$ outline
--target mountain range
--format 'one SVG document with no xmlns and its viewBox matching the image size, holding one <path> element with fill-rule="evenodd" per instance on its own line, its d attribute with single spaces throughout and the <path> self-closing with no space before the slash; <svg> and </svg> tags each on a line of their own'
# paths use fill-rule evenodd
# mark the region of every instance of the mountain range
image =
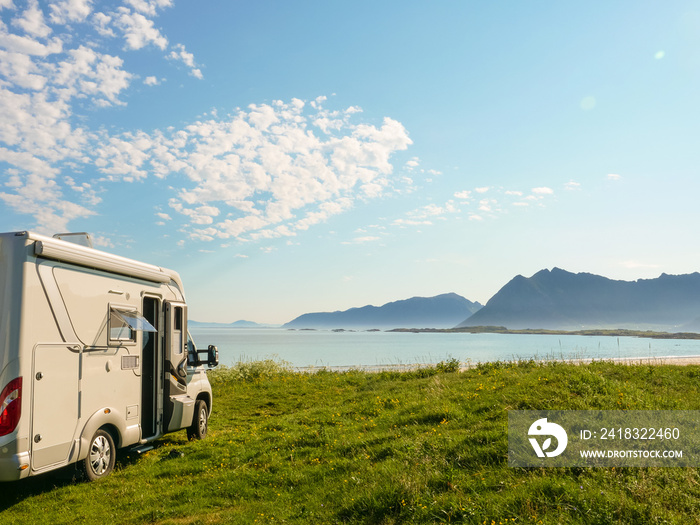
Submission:
<svg viewBox="0 0 700 525">
<path fill-rule="evenodd" d="M 413 328 L 417 327 L 426 328 L 450 328 L 471 315 L 483 306 L 477 302 L 472 302 L 453 292 L 432 297 L 415 297 L 408 299 L 391 302 L 379 307 L 370 305 L 343 311 L 310 313 L 304 314 L 283 325 L 283 328 L 292 328 L 301 329 L 306 328 L 323 329 L 346 328 L 364 329 L 379 328 Z"/>
<path fill-rule="evenodd" d="M 516 276 L 504 286 L 483 306 L 452 292 L 432 297 L 417 297 L 388 303 L 378 307 L 370 305 L 343 311 L 306 313 L 285 324 L 282 328 L 317 329 L 463 328 L 481 326 L 496 326 L 511 329 L 543 329 L 564 330 L 611 329 L 650 330 L 672 332 L 700 332 L 700 273 L 677 275 L 662 274 L 657 278 L 632 281 L 615 280 L 589 273 L 572 273 L 555 267 L 551 270 L 541 270 L 530 277 Z M 189 322 L 194 326 L 219 327 L 270 327 L 247 321 L 226 324 Z"/>
<path fill-rule="evenodd" d="M 700 328 L 700 273 L 673 275 L 664 274 L 654 279 L 640 279 L 636 281 L 619 281 L 588 273 L 573 273 L 557 268 L 542 270 L 528 278 L 518 275 L 499 290 L 484 307 L 460 323 L 457 327 L 490 326 L 503 326 L 510 329 L 534 328 L 574 330 L 586 328 L 621 328 L 672 331 L 693 331 Z"/>
</svg>

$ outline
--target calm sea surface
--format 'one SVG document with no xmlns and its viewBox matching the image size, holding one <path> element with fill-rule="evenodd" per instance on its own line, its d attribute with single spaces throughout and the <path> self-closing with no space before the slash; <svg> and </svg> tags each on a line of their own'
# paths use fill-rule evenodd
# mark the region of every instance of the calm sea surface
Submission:
<svg viewBox="0 0 700 525">
<path fill-rule="evenodd" d="M 278 358 L 289 362 L 294 366 L 356 367 L 386 365 L 428 364 L 451 358 L 473 363 L 500 360 L 525 359 L 602 359 L 626 357 L 656 357 L 700 355 L 700 340 L 670 340 L 624 337 L 448 333 L 339 332 L 325 331 L 291 331 L 283 329 L 198 328 L 189 329 L 198 347 L 216 344 L 219 348 L 221 365 L 231 365 L 240 360 L 255 360 L 269 358 Z"/>
</svg>

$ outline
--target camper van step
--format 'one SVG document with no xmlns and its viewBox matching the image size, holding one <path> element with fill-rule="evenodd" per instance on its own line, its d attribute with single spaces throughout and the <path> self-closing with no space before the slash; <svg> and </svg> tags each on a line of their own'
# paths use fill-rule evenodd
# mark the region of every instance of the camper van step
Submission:
<svg viewBox="0 0 700 525">
<path fill-rule="evenodd" d="M 131 450 L 136 453 L 141 454 L 153 449 L 154 449 L 154 445 L 150 444 L 149 444 L 141 446 L 132 448 Z"/>
</svg>

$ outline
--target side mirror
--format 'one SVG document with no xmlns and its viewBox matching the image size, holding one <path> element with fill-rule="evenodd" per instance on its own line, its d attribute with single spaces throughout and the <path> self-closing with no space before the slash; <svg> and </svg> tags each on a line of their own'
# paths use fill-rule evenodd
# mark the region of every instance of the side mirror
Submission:
<svg viewBox="0 0 700 525">
<path fill-rule="evenodd" d="M 219 362 L 219 355 L 218 348 L 214 345 L 208 345 L 207 355 L 208 359 L 207 358 L 207 363 L 209 367 L 214 367 L 218 366 Z"/>
</svg>

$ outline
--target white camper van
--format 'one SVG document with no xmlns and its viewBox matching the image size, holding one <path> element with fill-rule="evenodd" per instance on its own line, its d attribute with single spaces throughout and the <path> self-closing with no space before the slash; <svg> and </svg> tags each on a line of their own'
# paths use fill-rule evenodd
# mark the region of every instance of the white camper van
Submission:
<svg viewBox="0 0 700 525">
<path fill-rule="evenodd" d="M 99 251 L 75 242 L 24 232 L 0 234 L 0 481 L 17 480 L 81 461 L 89 480 L 101 478 L 113 470 L 116 449 L 129 446 L 144 447 L 167 432 L 186 429 L 189 438 L 204 438 L 212 406 L 212 393 L 204 365 L 217 366 L 219 353 L 213 345 L 203 352 L 197 350 L 187 332 L 187 308 L 180 276 L 173 271 Z"/>
</svg>

